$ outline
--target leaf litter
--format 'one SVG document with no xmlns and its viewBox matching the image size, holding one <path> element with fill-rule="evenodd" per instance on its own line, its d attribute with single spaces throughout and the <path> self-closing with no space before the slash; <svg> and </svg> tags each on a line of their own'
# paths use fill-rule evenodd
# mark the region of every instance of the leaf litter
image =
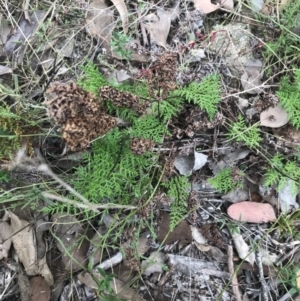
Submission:
<svg viewBox="0 0 300 301">
<path fill-rule="evenodd" d="M 188 86 L 192 81 L 200 82 L 209 74 L 222 73 L 221 101 L 218 108 L 221 114 L 212 119 L 192 102 L 182 105 L 180 110 L 167 120 L 169 133 L 160 142 L 139 138 L 130 146 L 140 157 L 146 151 L 159 153 L 158 163 L 164 166 L 163 182 L 178 176 L 186 176 L 188 185 L 167 193 L 159 188 L 151 200 L 145 201 L 141 196 L 139 205 L 116 211 L 108 197 L 100 201 L 108 205 L 106 214 L 87 218 L 81 206 L 70 197 L 71 185 L 59 183 L 42 189 L 57 191 L 64 198 L 46 192 L 38 196 L 47 200 L 43 206 L 31 206 L 27 213 L 37 219 L 33 224 L 19 212 L 7 210 L 0 224 L 1 283 L 0 298 L 9 299 L 9 291 L 25 300 L 66 300 L 86 297 L 97 298 L 103 294 L 116 294 L 125 300 L 171 300 L 173 295 L 179 300 L 242 300 L 255 300 L 270 295 L 272 300 L 286 300 L 288 295 L 297 297 L 295 286 L 299 288 L 299 283 L 293 280 L 298 274 L 299 241 L 293 235 L 297 230 L 298 191 L 294 188 L 298 174 L 290 166 L 284 175 L 286 179 L 282 187 L 276 186 L 276 179 L 263 178 L 269 154 L 281 153 L 290 156 L 297 156 L 299 130 L 290 124 L 291 117 L 274 96 L 278 82 L 277 75 L 270 79 L 265 59 L 261 51 L 265 37 L 259 33 L 259 22 L 250 22 L 254 14 L 244 22 L 237 22 L 232 17 L 239 4 L 229 1 L 216 2 L 193 0 L 188 7 L 186 1 L 140 2 L 94 0 L 89 3 L 77 1 L 65 8 L 58 0 L 57 5 L 33 10 L 32 1 L 26 1 L 16 11 L 11 5 L 1 9 L 1 39 L 0 93 L 3 100 L 18 112 L 27 100 L 30 110 L 41 108 L 45 90 L 55 81 L 61 86 L 59 98 L 50 100 L 52 113 L 56 122 L 46 121 L 41 127 L 48 127 L 40 141 L 24 141 L 29 145 L 25 156 L 22 151 L 10 162 L 11 157 L 1 160 L 3 168 L 10 168 L 11 183 L 1 182 L 1 200 L 8 204 L 14 199 L 10 192 L 35 184 L 31 173 L 36 173 L 41 188 L 53 175 L 39 167 L 44 160 L 58 174 L 66 173 L 71 178 L 74 174 L 74 169 L 83 167 L 91 151 L 87 149 L 93 139 L 99 139 L 99 118 L 93 123 L 91 112 L 95 109 L 114 124 L 102 133 L 108 136 L 115 126 L 128 127 L 127 119 L 120 121 L 118 108 L 105 112 L 94 101 L 94 96 L 84 97 L 81 88 L 73 84 L 82 74 L 81 69 L 87 58 L 95 63 L 102 74 L 106 75 L 106 85 L 120 86 L 146 82 L 149 87 L 141 115 L 156 108 L 148 106 L 149 95 L 159 103 L 157 117 L 162 118 L 164 96 L 183 85 Z M 114 93 L 114 104 L 136 106 L 136 99 L 128 92 L 117 92 L 116 88 L 101 88 L 100 93 L 106 101 L 111 98 L 104 93 Z M 242 137 L 258 126 L 263 136 L 262 149 L 252 149 L 242 142 Z M 226 169 L 233 180 L 225 185 L 226 191 L 214 188 L 208 180 Z M 239 114 L 244 116 L 247 127 L 240 129 L 237 141 L 227 136 L 229 123 L 237 123 Z M 57 204 L 56 199 L 61 204 L 60 213 L 48 211 L 43 216 L 34 214 Z M 14 104 L 15 95 L 2 89 L 2 83 L 11 87 L 24 98 Z M 263 1 L 250 1 L 254 11 L 266 12 Z M 182 215 L 175 228 L 172 222 L 176 210 Z M 177 196 L 182 193 L 186 196 L 183 210 Z M 71 212 L 64 207 L 66 200 L 78 210 Z M 287 285 L 285 291 L 281 283 L 287 275 L 292 275 Z M 73 107 L 78 96 L 84 105 Z M 12 288 L 16 283 L 17 274 L 20 293 Z M 78 152 L 80 159 L 73 162 L 74 150 Z M 121 167 L 113 166 L 109 178 Z M 273 7 L 279 15 L 283 13 L 282 7 Z M 94 208 L 87 201 L 84 210 Z M 292 265 L 280 270 L 290 260 Z M 243 6 L 240 16 L 247 15 Z M 225 25 L 219 25 L 225 16 Z M 128 218 L 126 226 L 121 223 Z M 138 221 L 145 221 L 142 227 Z M 274 163 L 273 170 L 279 169 Z M 297 32 L 297 24 L 292 30 Z M 45 118 L 45 108 L 41 114 Z"/>
</svg>

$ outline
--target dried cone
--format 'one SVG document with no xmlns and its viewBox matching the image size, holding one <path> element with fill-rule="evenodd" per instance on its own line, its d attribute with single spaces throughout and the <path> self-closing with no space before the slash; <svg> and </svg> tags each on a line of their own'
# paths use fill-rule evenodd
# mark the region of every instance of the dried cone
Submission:
<svg viewBox="0 0 300 301">
<path fill-rule="evenodd" d="M 127 92 L 121 91 L 115 88 L 108 86 L 107 86 L 99 88 L 99 93 L 101 100 L 108 100 L 112 101 L 115 106 L 119 107 L 123 107 L 127 108 L 134 109 L 137 113 L 142 114 L 144 113 L 149 104 L 148 102 L 141 102 L 140 98 L 137 96 Z"/>
<path fill-rule="evenodd" d="M 90 142 L 96 138 L 103 135 L 116 126 L 116 119 L 111 116 L 106 114 L 101 103 L 96 101 L 95 96 L 91 93 L 85 91 L 74 83 L 67 84 L 61 83 L 53 83 L 46 92 L 46 102 L 48 115 L 59 125 L 62 127 L 62 136 L 68 147 L 71 151 L 81 151 L 88 147 Z"/>
<path fill-rule="evenodd" d="M 149 88 L 151 96 L 155 98 L 160 97 L 158 98 L 164 99 L 168 96 L 169 92 L 176 88 L 176 81 L 177 59 L 177 53 L 167 52 L 162 55 L 151 69 L 148 78 Z M 155 91 L 159 91 L 159 95 L 155 95 L 158 93 Z"/>
<path fill-rule="evenodd" d="M 143 154 L 148 151 L 151 151 L 154 145 L 154 143 L 153 141 L 149 139 L 137 138 L 132 138 L 130 141 L 130 150 L 135 154 L 139 155 Z"/>
</svg>

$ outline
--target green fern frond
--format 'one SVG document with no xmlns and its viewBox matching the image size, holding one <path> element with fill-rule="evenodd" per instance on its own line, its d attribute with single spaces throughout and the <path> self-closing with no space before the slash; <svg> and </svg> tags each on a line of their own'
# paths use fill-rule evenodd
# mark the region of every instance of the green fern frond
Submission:
<svg viewBox="0 0 300 301">
<path fill-rule="evenodd" d="M 130 151 L 128 136 L 125 131 L 120 131 L 117 127 L 100 140 L 92 144 L 93 154 L 87 154 L 85 158 L 86 165 L 78 167 L 76 171 L 76 180 L 73 181 L 74 188 L 92 202 L 97 203 L 102 202 L 104 198 L 108 198 L 110 202 L 122 204 L 132 203 L 137 199 L 143 196 L 145 192 L 150 189 L 150 181 L 147 175 L 155 162 L 155 160 L 149 160 L 149 154 L 135 155 Z M 138 184 L 142 181 L 144 185 L 143 188 Z M 153 153 L 150 157 L 153 158 Z"/>
<path fill-rule="evenodd" d="M 86 65 L 82 66 L 80 66 L 84 73 L 79 79 L 77 83 L 80 86 L 85 90 L 91 92 L 96 95 L 99 95 L 99 91 L 98 93 L 100 87 L 107 86 L 108 84 L 104 76 L 99 72 L 98 67 L 94 64 L 92 62 L 88 61 Z"/>
<path fill-rule="evenodd" d="M 280 87 L 278 92 L 276 93 L 280 100 L 281 104 L 288 114 L 289 120 L 290 118 L 290 122 L 296 129 L 300 129 L 300 73 L 300 69 L 296 69 L 295 71 L 294 69 L 294 82 L 290 81 L 288 77 L 287 76 L 283 77 L 281 81 L 280 82 Z"/>
<path fill-rule="evenodd" d="M 172 201 L 171 205 L 170 222 L 170 230 L 173 231 L 178 224 L 183 220 L 188 213 L 187 204 L 189 193 L 190 188 L 190 184 L 187 177 L 182 176 L 178 176 L 173 178 L 169 181 L 161 185 L 167 188 L 167 195 Z"/>
<path fill-rule="evenodd" d="M 297 193 L 300 188 L 300 168 L 296 161 L 292 160 L 285 162 L 285 161 L 282 155 L 276 154 L 270 161 L 270 167 L 266 171 L 264 178 L 265 178 L 264 185 L 267 187 L 274 185 L 276 185 L 278 190 L 282 190 L 286 184 L 288 180 L 291 181 L 292 192 Z"/>
<path fill-rule="evenodd" d="M 175 93 L 171 91 L 170 99 L 166 100 L 163 100 L 159 102 L 154 102 L 152 105 L 152 111 L 154 115 L 159 117 L 164 123 L 168 122 L 169 119 L 178 115 L 178 114 L 182 109 L 184 101 L 181 97 L 176 97 Z"/>
<path fill-rule="evenodd" d="M 193 103 L 199 106 L 201 110 L 205 110 L 209 117 L 211 121 L 216 114 L 218 109 L 218 105 L 221 100 L 221 92 L 220 81 L 219 76 L 215 74 L 212 74 L 203 79 L 203 80 L 200 84 L 195 82 L 190 83 L 188 86 L 179 89 L 173 92 L 175 95 L 180 96 L 186 99 L 189 103 Z"/>
<path fill-rule="evenodd" d="M 226 193 L 237 188 L 242 186 L 242 177 L 239 177 L 239 180 L 235 180 L 234 177 L 232 168 L 223 168 L 214 178 L 208 179 L 208 183 L 209 183 L 218 191 L 222 193 Z M 242 175 L 242 173 L 239 174 Z"/>
<path fill-rule="evenodd" d="M 250 127 L 247 126 L 242 116 L 240 114 L 237 121 L 232 123 L 229 127 L 229 137 L 234 139 L 239 142 L 243 142 L 250 148 L 257 147 L 259 146 L 262 139 L 259 132 L 258 124 L 255 125 Z"/>
<path fill-rule="evenodd" d="M 142 138 L 154 140 L 152 141 L 160 143 L 164 140 L 163 139 L 164 135 L 168 133 L 166 125 L 158 120 L 158 119 L 151 115 L 146 115 L 139 118 L 134 121 L 132 129 L 130 135 L 132 137 Z"/>
</svg>

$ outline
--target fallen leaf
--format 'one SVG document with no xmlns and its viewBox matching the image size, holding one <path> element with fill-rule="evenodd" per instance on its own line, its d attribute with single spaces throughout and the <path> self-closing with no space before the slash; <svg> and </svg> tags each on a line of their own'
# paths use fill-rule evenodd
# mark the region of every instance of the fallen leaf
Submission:
<svg viewBox="0 0 300 301">
<path fill-rule="evenodd" d="M 249 199 L 249 194 L 248 190 L 245 189 L 241 187 L 239 187 L 235 189 L 230 191 L 221 197 L 224 200 L 233 203 L 237 203 L 243 201 L 245 201 Z"/>
<path fill-rule="evenodd" d="M 142 261 L 141 265 L 143 270 L 143 275 L 149 276 L 154 273 L 162 273 L 163 271 L 163 265 L 165 261 L 165 257 L 164 253 L 155 251 L 150 254 L 150 255 L 147 259 Z"/>
<path fill-rule="evenodd" d="M 7 73 L 12 73 L 12 69 L 6 66 L 4 66 L 0 65 L 0 75 L 9 74 Z"/>
<path fill-rule="evenodd" d="M 286 126 L 288 127 L 274 128 L 272 129 L 273 133 L 276 137 L 276 138 L 281 140 L 284 141 L 284 144 L 289 147 L 299 147 L 300 145 L 300 130 L 298 130 L 294 127 L 290 125 Z"/>
<path fill-rule="evenodd" d="M 212 170 L 214 175 L 216 175 L 223 169 L 227 167 L 231 167 L 235 165 L 236 165 L 236 161 L 243 159 L 249 154 L 249 150 L 238 149 L 236 150 L 232 150 L 232 148 L 226 150 L 220 153 L 225 156 L 223 158 L 223 159 L 217 162 L 210 163 L 209 167 Z"/>
<path fill-rule="evenodd" d="M 176 157 L 174 163 L 174 165 L 180 173 L 180 174 L 185 175 L 191 175 L 193 171 L 196 171 L 200 169 L 206 164 L 207 160 L 207 155 L 194 151 L 194 154 L 189 156 L 185 156 L 181 155 Z"/>
<path fill-rule="evenodd" d="M 113 289 L 115 294 L 118 294 L 118 297 L 127 300 L 141 301 L 145 301 L 145 299 L 144 299 L 132 289 L 127 286 L 122 282 L 115 278 L 110 282 L 110 285 Z M 85 273 L 81 273 L 77 276 L 79 281 L 83 283 L 88 287 L 93 290 L 98 291 L 98 286 L 94 279 L 98 279 L 99 282 L 104 280 L 102 276 L 98 273 L 94 273 L 93 272 L 92 277 L 90 273 L 83 272 Z"/>
<path fill-rule="evenodd" d="M 0 260 L 9 258 L 8 257 L 8 253 L 10 249 L 12 241 L 11 234 L 12 234 L 11 227 L 6 221 L 2 221 L 1 223 L 0 221 Z"/>
<path fill-rule="evenodd" d="M 249 2 L 251 8 L 256 12 L 260 12 L 262 9 L 264 5 L 264 0 L 250 0 L 250 4 Z"/>
<path fill-rule="evenodd" d="M 224 0 L 220 2 L 221 6 L 222 7 L 230 11 L 233 11 L 234 9 L 234 1 L 232 0 Z"/>
<path fill-rule="evenodd" d="M 255 260 L 255 256 L 254 252 L 250 250 L 250 248 L 246 243 L 243 238 L 241 234 L 237 233 L 231 233 L 232 238 L 237 251 L 240 258 L 243 259 L 253 265 Z"/>
<path fill-rule="evenodd" d="M 52 217 L 53 224 L 54 222 L 53 231 L 54 235 L 58 238 L 56 246 L 61 252 L 63 256 L 62 259 L 65 265 L 65 269 L 69 271 L 74 271 L 82 269 L 88 262 L 87 258 L 87 254 L 89 247 L 89 243 L 85 236 L 85 231 L 79 221 L 75 217 L 71 215 L 59 214 L 54 214 Z"/>
<path fill-rule="evenodd" d="M 243 222 L 256 223 L 265 223 L 272 222 L 276 220 L 276 216 L 275 212 L 273 208 L 270 204 L 264 203 L 258 203 L 254 202 L 244 201 L 245 202 L 236 203 L 230 206 L 227 211 L 228 214 L 232 219 Z"/>
<path fill-rule="evenodd" d="M 7 54 L 10 55 L 14 52 L 15 57 L 17 62 L 22 62 L 24 54 L 25 49 L 30 41 L 30 37 L 34 37 L 34 34 L 38 28 L 43 22 L 47 12 L 42 10 L 37 10 L 30 14 L 29 16 L 32 21 L 30 24 L 23 15 L 15 28 L 15 33 L 10 36 L 7 40 L 4 46 L 4 49 Z M 24 41 L 26 41 L 26 45 L 22 45 Z"/>
<path fill-rule="evenodd" d="M 201 12 L 201 13 L 206 14 L 213 12 L 218 9 L 220 8 L 220 4 L 212 4 L 210 0 L 194 0 L 194 4 L 195 8 Z"/>
<path fill-rule="evenodd" d="M 20 262 L 17 262 L 17 280 L 20 296 L 20 300 L 25 301 L 31 301 L 31 291 L 29 282 L 29 278 L 27 274 L 25 273 L 24 268 Z"/>
<path fill-rule="evenodd" d="M 8 210 L 8 215 L 10 219 L 12 234 L 12 240 L 14 248 L 15 249 L 19 259 L 23 264 L 25 271 L 28 275 L 35 275 L 39 274 L 43 276 L 49 285 L 53 285 L 53 278 L 48 266 L 46 262 L 46 257 L 40 258 L 42 259 L 37 259 L 37 253 L 34 236 L 33 229 L 27 221 L 19 219 L 16 215 L 9 211 Z"/>
<path fill-rule="evenodd" d="M 161 215 L 161 219 L 159 224 L 159 228 L 157 240 L 159 243 L 163 242 L 166 244 L 170 244 L 178 240 L 183 244 L 191 243 L 192 239 L 191 230 L 186 220 L 182 220 L 168 236 L 166 235 L 169 233 L 170 219 L 169 213 L 163 211 Z"/>
<path fill-rule="evenodd" d="M 159 45 L 165 48 L 166 46 L 167 39 L 170 29 L 172 17 L 172 15 L 168 12 L 160 8 L 158 8 L 156 14 L 152 13 L 144 17 L 143 22 L 144 25 L 146 29 L 150 34 L 151 40 L 156 42 Z"/>
<path fill-rule="evenodd" d="M 198 228 L 191 225 L 191 227 L 190 225 L 192 235 L 194 242 L 194 243 L 199 250 L 203 252 L 207 252 L 211 247 L 211 246 L 207 244 L 207 240 L 206 239 L 199 230 Z"/>
<path fill-rule="evenodd" d="M 245 91 L 246 92 L 250 94 L 258 94 L 263 92 L 263 91 L 260 87 L 262 83 L 261 80 L 263 73 L 261 70 L 262 68 L 262 62 L 259 60 L 249 59 L 244 65 L 244 72 L 242 76 L 241 77 L 241 83 Z"/>
<path fill-rule="evenodd" d="M 93 0 L 87 8 L 86 29 L 91 36 L 99 40 L 100 44 L 103 48 L 106 48 L 108 52 L 111 52 L 111 47 L 110 45 L 112 33 L 114 25 L 113 24 L 114 20 L 113 15 L 113 11 L 106 5 L 104 0 Z"/>
<path fill-rule="evenodd" d="M 271 107 L 268 109 L 260 113 L 260 125 L 263 126 L 274 128 L 282 127 L 282 126 L 286 125 L 289 121 L 288 115 L 286 111 L 279 105 L 275 106 L 277 107 Z"/>
<path fill-rule="evenodd" d="M 298 209 L 299 207 L 299 205 L 296 200 L 297 194 L 297 192 L 293 192 L 293 191 L 292 187 L 294 183 L 293 182 L 291 179 L 288 179 L 285 184 L 283 188 L 278 192 L 278 197 L 280 208 L 283 213 L 287 213 L 291 211 L 291 210 Z"/>
<path fill-rule="evenodd" d="M 190 227 L 191 229 L 192 236 L 195 241 L 200 244 L 206 244 L 207 242 L 206 238 L 204 237 L 197 227 L 195 227 L 191 225 Z"/>
<path fill-rule="evenodd" d="M 5 19 L 3 14 L 0 13 L 0 46 L 4 45 L 6 41 L 8 36 L 9 36 L 11 30 L 11 26 L 9 24 Z"/>
<path fill-rule="evenodd" d="M 50 300 L 51 290 L 49 285 L 42 276 L 38 276 L 30 279 L 29 284 L 30 282 L 31 294 L 31 301 L 48 301 Z"/>
<path fill-rule="evenodd" d="M 120 15 L 122 22 L 123 28 L 125 35 L 128 31 L 128 22 L 129 24 L 128 17 L 128 13 L 127 8 L 125 4 L 124 0 L 111 0 L 113 4 L 114 4 Z"/>
</svg>

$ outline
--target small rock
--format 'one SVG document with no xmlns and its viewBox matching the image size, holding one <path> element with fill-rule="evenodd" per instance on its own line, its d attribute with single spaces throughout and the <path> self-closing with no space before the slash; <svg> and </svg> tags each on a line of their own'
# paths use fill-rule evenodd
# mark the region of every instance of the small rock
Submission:
<svg viewBox="0 0 300 301">
<path fill-rule="evenodd" d="M 275 212 L 273 208 L 270 204 L 264 203 L 259 203 L 253 202 L 246 201 L 238 203 L 237 203 L 230 206 L 227 211 L 228 215 L 233 219 L 238 221 L 254 223 L 263 223 L 272 222 L 276 220 L 276 217 Z"/>
</svg>

